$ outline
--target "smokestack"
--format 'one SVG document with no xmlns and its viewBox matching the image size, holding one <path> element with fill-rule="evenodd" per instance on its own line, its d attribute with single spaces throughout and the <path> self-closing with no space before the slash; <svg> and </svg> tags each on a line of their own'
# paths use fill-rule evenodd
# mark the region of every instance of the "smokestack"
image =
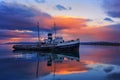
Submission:
<svg viewBox="0 0 120 80">
<path fill-rule="evenodd" d="M 52 33 L 48 33 L 48 38 L 51 42 L 52 40 Z"/>
</svg>

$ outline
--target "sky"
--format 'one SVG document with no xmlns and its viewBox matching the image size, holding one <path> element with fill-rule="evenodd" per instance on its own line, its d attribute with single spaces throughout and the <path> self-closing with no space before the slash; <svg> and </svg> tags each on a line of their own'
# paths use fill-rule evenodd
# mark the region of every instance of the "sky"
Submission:
<svg viewBox="0 0 120 80">
<path fill-rule="evenodd" d="M 37 40 L 37 22 L 39 22 L 40 31 L 41 39 L 47 38 L 46 37 L 48 32 L 53 32 L 53 27 L 54 21 L 56 24 L 57 32 L 57 36 L 63 36 L 64 40 L 69 40 L 78 38 L 83 42 L 103 41 L 118 42 L 120 41 L 120 36 L 119 38 L 120 30 L 120 0 L 0 0 L 0 43 L 15 42 L 36 42 Z"/>
</svg>

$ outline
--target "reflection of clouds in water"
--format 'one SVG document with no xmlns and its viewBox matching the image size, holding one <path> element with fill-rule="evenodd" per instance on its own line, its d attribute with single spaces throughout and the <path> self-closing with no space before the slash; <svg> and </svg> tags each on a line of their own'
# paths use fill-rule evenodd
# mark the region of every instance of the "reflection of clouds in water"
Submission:
<svg viewBox="0 0 120 80">
<path fill-rule="evenodd" d="M 105 80 L 120 80 L 120 66 L 115 65 L 101 64 L 89 64 L 91 65 L 88 64 L 87 66 L 92 69 L 98 71 L 104 71 L 106 76 L 105 75 Z"/>
<path fill-rule="evenodd" d="M 120 80 L 120 71 L 119 73 L 115 73 L 109 74 L 106 78 L 106 80 Z"/>
<path fill-rule="evenodd" d="M 69 74 L 63 75 L 55 75 L 55 76 L 51 74 L 50 74 L 38 79 L 39 80 L 53 80 L 53 78 L 56 78 L 54 80 L 91 80 L 89 79 L 94 80 L 103 80 L 104 78 L 103 72 L 99 72 L 91 70 L 91 71 L 80 73 Z"/>
<path fill-rule="evenodd" d="M 38 80 L 53 80 L 53 78 L 56 80 L 67 80 L 65 79 L 70 80 L 120 80 L 120 66 L 115 65 L 105 64 L 95 63 L 97 64 L 88 64 L 85 66 L 89 68 L 89 70 L 85 72 L 82 72 L 81 74 L 81 72 L 69 74 L 55 74 L 55 77 L 54 74 L 50 74 L 45 76 L 41 78 L 38 78 Z"/>
<path fill-rule="evenodd" d="M 23 59 L 28 60 L 29 59 L 30 60 L 36 58 L 37 55 L 35 54 L 5 54 L 2 56 L 0 56 L 0 59 L 14 59 L 12 58 L 19 59 Z"/>
<path fill-rule="evenodd" d="M 115 68 L 111 66 L 106 68 L 103 70 L 107 73 L 111 72 L 111 71 Z"/>
<path fill-rule="evenodd" d="M 109 69 L 113 69 L 115 67 L 113 65 L 101 64 L 98 63 L 94 64 L 88 64 L 87 67 L 88 67 L 95 70 L 105 71 L 105 72 Z"/>
<path fill-rule="evenodd" d="M 95 46 L 81 46 L 80 49 L 80 62 L 77 61 L 72 59 L 72 57 L 70 57 L 59 55 L 58 56 L 56 59 L 57 60 L 52 62 L 54 63 L 55 61 L 56 65 L 56 69 L 57 68 L 55 76 L 54 77 L 53 68 L 53 64 L 51 67 L 46 66 L 47 62 L 46 63 L 48 56 L 47 58 L 45 53 L 44 53 L 41 55 L 39 55 L 39 62 L 40 60 L 39 67 L 39 77 L 37 80 L 75 80 L 120 80 L 120 66 L 116 66 L 118 65 L 120 61 L 119 57 L 120 53 L 119 55 L 120 50 L 119 47 Z M 0 69 L 1 73 L 0 80 L 4 80 L 4 77 L 7 74 L 8 76 L 17 78 L 18 80 L 26 79 L 28 80 L 28 78 L 32 80 L 33 80 L 33 77 L 35 77 L 36 67 L 36 62 L 38 59 L 36 54 L 35 53 L 37 52 L 18 52 L 12 53 L 12 50 L 10 53 L 11 48 L 7 48 L 11 45 L 8 45 L 8 47 L 1 45 L 2 48 L 0 50 L 1 53 L 0 60 L 1 58 L 0 62 L 2 62 L 1 67 Z M 62 63 L 57 63 L 56 61 L 58 60 L 62 60 Z M 107 63 L 105 64 L 100 64 L 100 62 L 103 63 Z M 117 65 L 109 65 L 111 64 L 115 64 L 116 63 Z M 7 73 L 6 74 L 2 73 L 3 72 Z M 23 77 L 24 75 L 25 77 L 25 78 Z M 110 64 L 108 65 L 109 62 Z M 17 79 L 12 79 L 15 80 Z M 2 77 L 3 79 L 1 79 Z M 18 79 L 19 77 L 20 79 Z M 7 80 L 9 80 L 8 78 Z"/>
<path fill-rule="evenodd" d="M 120 66 L 108 64 L 101 64 L 98 63 L 94 64 L 89 64 L 86 66 L 94 70 L 96 70 L 103 71 L 109 74 L 116 73 L 116 72 L 119 73 L 120 71 Z"/>
<path fill-rule="evenodd" d="M 13 58 L 21 59 L 19 58 L 24 59 L 32 59 L 37 57 L 37 54 L 17 54 L 13 56 L 15 57 Z"/>
<path fill-rule="evenodd" d="M 101 63 L 112 64 L 118 64 L 116 65 L 120 64 L 120 58 L 119 60 L 120 53 L 119 55 L 120 49 L 120 47 L 110 46 L 82 46 L 84 45 L 80 46 L 81 49 L 80 50 L 81 60 L 88 60 L 97 62 Z"/>
</svg>

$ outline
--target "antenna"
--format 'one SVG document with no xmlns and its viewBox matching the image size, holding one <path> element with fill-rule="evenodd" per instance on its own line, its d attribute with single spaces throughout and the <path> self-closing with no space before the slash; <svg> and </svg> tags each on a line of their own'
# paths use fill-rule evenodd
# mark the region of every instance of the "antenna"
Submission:
<svg viewBox="0 0 120 80">
<path fill-rule="evenodd" d="M 40 31 L 39 33 L 40 29 L 39 26 L 39 22 L 37 22 L 38 34 L 38 44 L 40 44 Z"/>
</svg>

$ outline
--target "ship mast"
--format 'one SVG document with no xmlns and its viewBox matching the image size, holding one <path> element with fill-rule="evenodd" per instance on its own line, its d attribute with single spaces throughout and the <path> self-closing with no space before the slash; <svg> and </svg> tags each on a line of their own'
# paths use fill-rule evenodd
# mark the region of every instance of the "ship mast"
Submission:
<svg viewBox="0 0 120 80">
<path fill-rule="evenodd" d="M 55 37 L 56 39 L 56 33 L 57 35 L 56 28 L 56 23 L 54 21 L 54 29 Z"/>
<path fill-rule="evenodd" d="M 39 22 L 37 22 L 37 26 L 38 32 L 38 45 L 40 45 L 40 33 Z"/>
</svg>

